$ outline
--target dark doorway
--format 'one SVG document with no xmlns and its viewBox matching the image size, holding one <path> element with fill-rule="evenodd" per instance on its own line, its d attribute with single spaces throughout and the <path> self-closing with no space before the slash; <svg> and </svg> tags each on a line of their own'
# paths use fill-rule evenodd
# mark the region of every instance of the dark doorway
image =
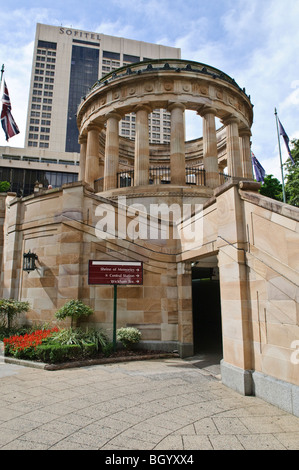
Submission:
<svg viewBox="0 0 299 470">
<path fill-rule="evenodd" d="M 192 269 L 192 291 L 193 315 L 194 354 L 206 354 L 204 353 L 222 354 L 222 336 L 221 313 L 220 286 L 218 274 L 218 270 L 214 268 L 200 268 L 195 265 Z"/>
</svg>

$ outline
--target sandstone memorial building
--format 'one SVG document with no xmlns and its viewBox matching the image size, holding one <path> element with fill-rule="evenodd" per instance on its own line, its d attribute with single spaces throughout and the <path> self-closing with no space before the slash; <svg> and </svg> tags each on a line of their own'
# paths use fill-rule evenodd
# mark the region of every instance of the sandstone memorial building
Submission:
<svg viewBox="0 0 299 470">
<path fill-rule="evenodd" d="M 299 362 L 297 354 L 299 331 L 298 285 L 299 281 L 299 209 L 261 196 L 258 191 L 261 186 L 254 181 L 251 160 L 251 129 L 253 121 L 253 106 L 247 93 L 230 76 L 208 65 L 173 58 L 145 60 L 117 68 L 98 80 L 82 100 L 77 110 L 80 156 L 78 180 L 53 189 L 37 188 L 33 194 L 21 198 L 11 193 L 0 196 L 1 246 L 1 297 L 30 301 L 29 322 L 54 322 L 54 314 L 67 300 L 80 299 L 95 311 L 87 323 L 111 331 L 113 319 L 113 284 L 90 284 L 89 267 L 91 262 L 142 263 L 142 283 L 117 285 L 117 326 L 136 326 L 142 333 L 141 347 L 179 351 L 180 357 L 188 357 L 208 349 L 222 352 L 221 375 L 223 383 L 243 394 L 259 396 L 299 416 Z M 156 111 L 169 115 L 169 140 L 164 143 L 149 142 L 149 116 Z M 186 143 L 185 113 L 193 110 L 202 126 L 202 136 Z M 127 116 L 134 116 L 135 130 L 134 140 L 119 134 L 119 123 Z M 23 255 L 29 251 L 37 255 L 36 269 L 29 273 L 23 270 Z"/>
</svg>

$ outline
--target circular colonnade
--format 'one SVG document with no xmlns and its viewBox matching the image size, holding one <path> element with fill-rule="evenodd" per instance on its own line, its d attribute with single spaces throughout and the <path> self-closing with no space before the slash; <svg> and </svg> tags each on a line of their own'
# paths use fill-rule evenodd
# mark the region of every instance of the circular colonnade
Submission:
<svg viewBox="0 0 299 470">
<path fill-rule="evenodd" d="M 149 114 L 156 109 L 165 109 L 171 114 L 171 133 L 169 150 L 170 180 L 171 185 L 186 186 L 185 110 L 192 110 L 199 114 L 203 119 L 202 159 L 205 175 L 205 185 L 210 188 L 215 188 L 220 185 L 216 123 L 216 118 L 220 119 L 226 134 L 226 157 L 228 172 L 231 177 L 252 179 L 252 170 L 250 142 L 253 117 L 253 106 L 245 90 L 240 88 L 232 78 L 217 69 L 200 63 L 181 60 L 160 60 L 139 62 L 129 67 L 123 67 L 107 75 L 96 83 L 88 95 L 84 97 L 78 109 L 77 120 L 79 131 L 79 142 L 81 146 L 79 179 L 94 187 L 95 181 L 103 176 L 103 191 L 109 191 L 118 188 L 118 175 L 120 159 L 120 149 L 119 122 L 126 114 L 135 113 L 134 172 L 134 186 L 149 185 L 150 155 L 149 128 Z M 100 135 L 105 134 L 104 165 L 100 160 Z"/>
</svg>

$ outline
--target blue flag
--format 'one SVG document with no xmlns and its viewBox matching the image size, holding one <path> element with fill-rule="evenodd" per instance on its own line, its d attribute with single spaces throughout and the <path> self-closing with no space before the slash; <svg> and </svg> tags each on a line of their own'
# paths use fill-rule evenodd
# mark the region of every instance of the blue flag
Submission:
<svg viewBox="0 0 299 470">
<path fill-rule="evenodd" d="M 253 166 L 255 173 L 257 182 L 265 183 L 264 182 L 264 180 L 266 173 L 264 169 L 253 153 L 251 152 Z"/>
<path fill-rule="evenodd" d="M 289 143 L 289 138 L 285 131 L 285 130 L 281 123 L 279 119 L 278 120 L 279 126 L 279 130 L 280 134 L 284 139 L 285 143 L 288 153 L 289 156 L 293 165 L 295 165 L 295 163 L 290 150 Z"/>
</svg>

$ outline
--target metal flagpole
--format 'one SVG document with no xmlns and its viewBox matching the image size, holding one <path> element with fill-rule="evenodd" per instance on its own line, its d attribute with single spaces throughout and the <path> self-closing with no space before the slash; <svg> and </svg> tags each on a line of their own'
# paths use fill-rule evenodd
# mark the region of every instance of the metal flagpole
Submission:
<svg viewBox="0 0 299 470">
<path fill-rule="evenodd" d="M 286 197 L 285 188 L 284 175 L 282 159 L 281 147 L 279 130 L 278 121 L 277 110 L 275 107 L 276 124 L 277 128 L 278 140 L 280 157 L 281 169 L 282 180 L 283 196 L 283 200 L 285 204 L 286 202 Z"/>
<path fill-rule="evenodd" d="M 0 90 L 1 88 L 2 82 L 4 71 L 4 64 L 2 66 L 1 73 L 0 86 Z"/>
</svg>

